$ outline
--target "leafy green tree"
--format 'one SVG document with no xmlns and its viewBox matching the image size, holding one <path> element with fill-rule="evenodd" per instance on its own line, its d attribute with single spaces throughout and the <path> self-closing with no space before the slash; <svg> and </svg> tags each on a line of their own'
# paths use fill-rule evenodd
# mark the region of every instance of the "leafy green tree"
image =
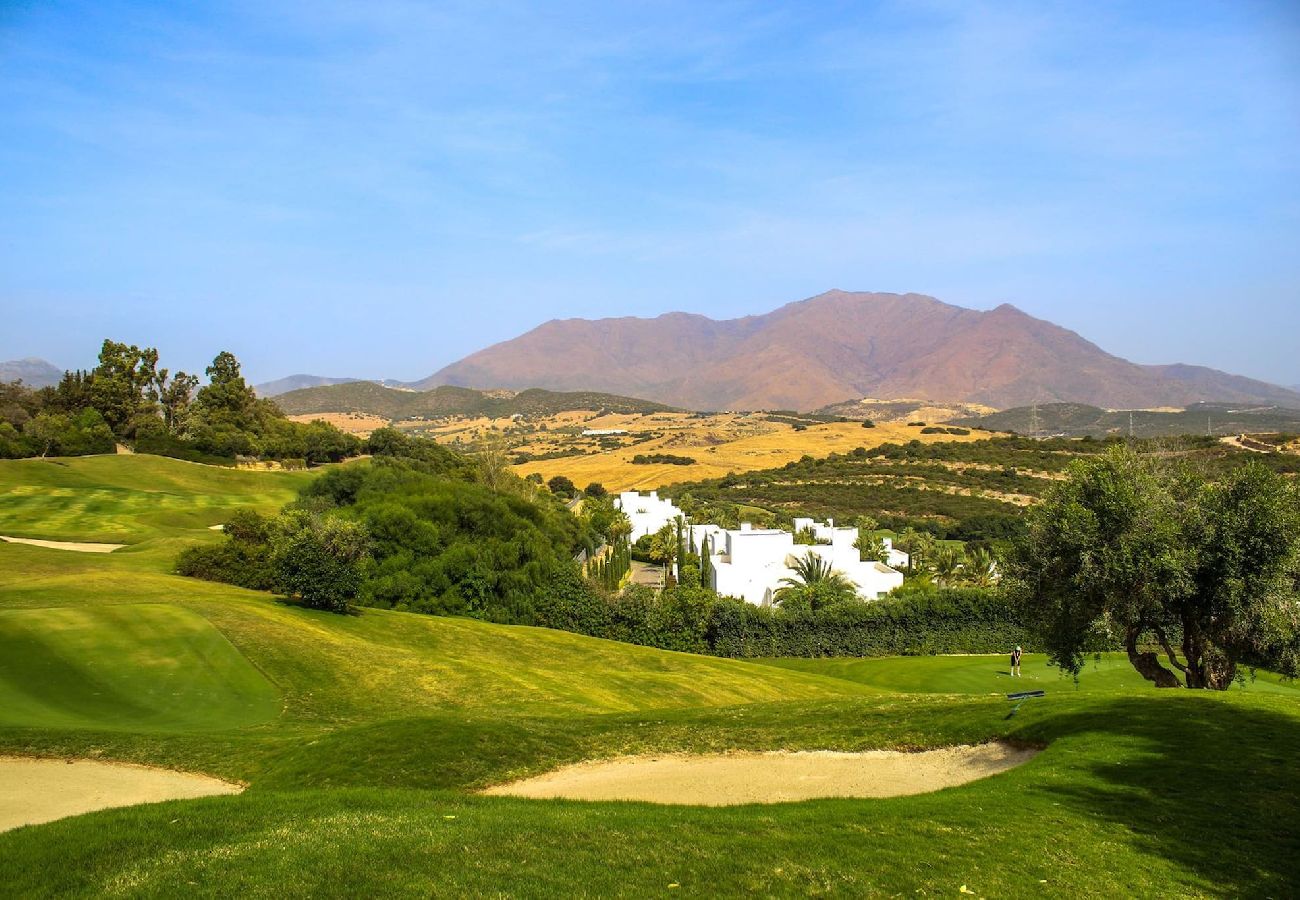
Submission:
<svg viewBox="0 0 1300 900">
<path fill-rule="evenodd" d="M 592 482 L 585 488 L 583 492 L 587 497 L 594 498 L 602 498 L 608 495 L 607 489 L 600 482 Z"/>
<path fill-rule="evenodd" d="M 856 587 L 843 573 L 833 569 L 830 562 L 813 553 L 807 553 L 797 559 L 793 568 L 795 575 L 783 578 L 774 598 L 775 602 L 784 609 L 805 609 L 815 611 L 824 607 L 856 599 L 857 595 Z"/>
<path fill-rule="evenodd" d="M 551 493 L 558 496 L 573 497 L 577 492 L 576 486 L 570 479 L 564 476 L 558 475 L 553 477 L 547 482 L 547 486 Z"/>
<path fill-rule="evenodd" d="M 90 384 L 90 394 L 93 405 L 116 434 L 128 438 L 131 433 L 130 424 L 136 415 L 153 407 L 147 392 L 157 379 L 158 350 L 151 348 L 143 348 L 106 339 L 102 345 L 97 366 Z"/>
<path fill-rule="evenodd" d="M 362 583 L 361 562 L 367 557 L 369 539 L 365 528 L 359 523 L 334 516 L 315 516 L 287 514 L 278 525 L 280 532 L 273 540 L 273 563 L 278 585 L 285 593 L 299 598 L 308 607 L 340 613 L 347 612 Z"/>
<path fill-rule="evenodd" d="M 66 371 L 58 384 L 50 388 L 43 389 L 42 393 L 45 408 L 64 413 L 74 413 L 93 406 L 93 372 L 77 371 Z"/>
<path fill-rule="evenodd" d="M 1055 486 L 1042 503 L 1028 512 L 1026 534 L 1015 542 L 1007 561 L 1004 583 L 1024 614 L 1041 632 L 1049 653 L 1066 671 L 1079 672 L 1090 636 L 1117 630 L 1135 670 L 1161 688 L 1185 685 L 1194 688 L 1227 689 L 1241 664 L 1270 666 L 1289 675 L 1300 673 L 1300 632 L 1295 579 L 1300 563 L 1300 502 L 1295 485 L 1253 462 L 1216 482 L 1170 462 L 1115 446 L 1103 456 L 1071 463 L 1068 479 Z M 1142 648 L 1153 638 L 1174 671 L 1164 667 L 1157 653 Z"/>
<path fill-rule="evenodd" d="M 162 413 L 164 423 L 168 432 L 175 433 L 180 431 L 185 416 L 199 382 L 199 377 L 180 371 L 169 379 L 168 369 L 163 369 L 158 372 L 153 386 L 154 392 Z"/>
</svg>

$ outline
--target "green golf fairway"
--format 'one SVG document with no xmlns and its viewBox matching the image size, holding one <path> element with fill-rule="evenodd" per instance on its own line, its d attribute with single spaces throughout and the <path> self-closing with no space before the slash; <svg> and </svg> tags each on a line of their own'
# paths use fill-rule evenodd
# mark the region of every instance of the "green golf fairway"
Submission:
<svg viewBox="0 0 1300 900">
<path fill-rule="evenodd" d="M 740 661 L 673 653 L 548 630 L 368 609 L 347 617 L 302 609 L 265 594 L 173 575 L 175 553 L 189 543 L 220 539 L 207 527 L 242 505 L 273 512 L 310 474 L 239 472 L 146 457 L 0 462 L 0 533 L 61 540 L 120 540 L 133 545 L 106 556 L 0 543 L 0 754 L 85 757 L 204 772 L 248 784 L 244 794 L 107 810 L 0 833 L 1 894 L 19 896 L 594 896 L 952 896 L 964 886 L 975 896 L 1289 896 L 1300 881 L 1300 689 L 1267 675 L 1224 693 L 1154 690 L 1117 654 L 1089 660 L 1077 683 L 1030 654 L 1021 679 L 1010 679 L 1005 656 Z M 925 795 L 720 808 L 481 797 L 479 789 L 580 761 L 625 755 L 740 750 L 926 749 L 993 740 L 1043 749 L 1031 762 L 1002 774 Z M 1005 693 L 1039 688 L 1048 692 L 1011 716 Z"/>
<path fill-rule="evenodd" d="M 222 522 L 238 506 L 253 506 L 270 513 L 292 498 L 296 490 L 313 476 L 306 472 L 263 472 L 204 465 L 160 457 L 95 456 L 48 460 L 7 460 L 0 464 L 0 535 L 57 540 L 129 543 L 186 530 L 201 530 Z"/>
</svg>

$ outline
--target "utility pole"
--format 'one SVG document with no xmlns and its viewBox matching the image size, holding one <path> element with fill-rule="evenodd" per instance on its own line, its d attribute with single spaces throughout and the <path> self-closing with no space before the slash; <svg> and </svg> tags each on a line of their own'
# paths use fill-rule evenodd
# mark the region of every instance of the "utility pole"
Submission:
<svg viewBox="0 0 1300 900">
<path fill-rule="evenodd" d="M 1133 413 L 1131 410 L 1129 413 L 1129 424 L 1128 435 L 1131 440 L 1134 435 Z"/>
</svg>

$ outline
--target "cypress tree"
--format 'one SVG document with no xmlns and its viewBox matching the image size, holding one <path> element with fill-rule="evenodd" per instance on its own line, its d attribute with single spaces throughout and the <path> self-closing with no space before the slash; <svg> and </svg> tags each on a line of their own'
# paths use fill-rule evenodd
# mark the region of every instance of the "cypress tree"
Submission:
<svg viewBox="0 0 1300 900">
<path fill-rule="evenodd" d="M 700 569 L 701 586 L 706 589 L 710 588 L 711 562 L 710 556 L 711 554 L 709 540 L 706 536 L 701 544 Z"/>
</svg>

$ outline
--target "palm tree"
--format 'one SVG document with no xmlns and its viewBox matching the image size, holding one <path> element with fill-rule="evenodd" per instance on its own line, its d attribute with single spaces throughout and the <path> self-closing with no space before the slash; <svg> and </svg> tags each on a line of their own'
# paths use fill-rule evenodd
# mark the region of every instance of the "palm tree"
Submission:
<svg viewBox="0 0 1300 900">
<path fill-rule="evenodd" d="M 775 596 L 776 602 L 786 608 L 796 608 L 801 607 L 813 610 L 857 597 L 857 588 L 843 573 L 833 569 L 830 563 L 812 552 L 797 558 L 792 568 L 795 576 L 783 578 Z"/>
<path fill-rule="evenodd" d="M 968 551 L 966 564 L 963 571 L 966 580 L 975 587 L 991 587 L 997 579 L 997 568 L 995 556 L 987 547 L 979 546 Z"/>
<path fill-rule="evenodd" d="M 950 545 L 940 545 L 931 553 L 930 562 L 936 582 L 943 586 L 950 586 L 957 578 L 963 567 L 964 555 L 961 550 Z"/>
</svg>

